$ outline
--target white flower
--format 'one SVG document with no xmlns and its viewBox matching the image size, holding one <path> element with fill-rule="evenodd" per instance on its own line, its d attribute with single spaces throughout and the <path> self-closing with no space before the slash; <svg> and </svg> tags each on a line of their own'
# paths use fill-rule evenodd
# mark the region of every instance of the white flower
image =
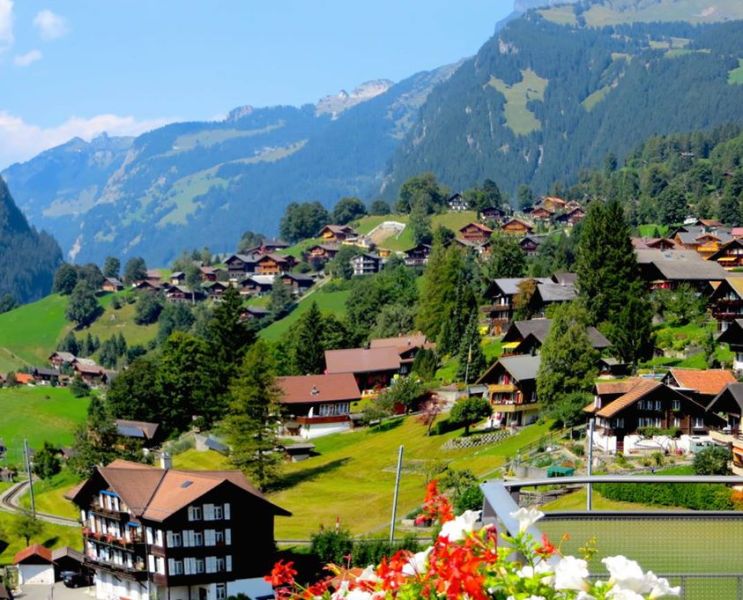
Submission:
<svg viewBox="0 0 743 600">
<path fill-rule="evenodd" d="M 521 507 L 518 511 L 510 513 L 510 516 L 519 522 L 519 531 L 522 533 L 532 526 L 536 522 L 544 516 L 544 513 L 532 507 L 528 508 Z"/>
<path fill-rule="evenodd" d="M 624 588 L 619 587 L 615 587 L 607 593 L 607 598 L 610 598 L 612 600 L 644 600 L 644 596 L 632 590 Z"/>
<path fill-rule="evenodd" d="M 620 555 L 601 559 L 610 574 L 610 583 L 616 584 L 618 588 L 635 592 L 639 594 L 645 594 L 651 591 L 653 585 L 657 579 L 652 573 L 649 573 L 650 577 L 644 573 L 638 563 Z"/>
<path fill-rule="evenodd" d="M 527 565 L 518 570 L 516 573 L 521 579 L 530 579 L 537 575 L 542 575 L 540 582 L 548 585 L 552 583 L 553 577 L 553 571 L 551 566 L 545 561 L 539 561 L 534 567 Z"/>
<path fill-rule="evenodd" d="M 379 581 L 379 577 L 377 576 L 375 568 L 373 565 L 370 565 L 365 568 L 357 578 L 357 581 L 362 581 L 375 582 Z"/>
<path fill-rule="evenodd" d="M 555 589 L 560 590 L 574 590 L 579 591 L 585 589 L 586 585 L 585 579 L 589 576 L 586 560 L 578 559 L 572 556 L 564 556 L 555 567 Z"/>
<path fill-rule="evenodd" d="M 548 600 L 543 596 L 530 595 L 530 596 L 524 599 L 525 600 Z M 506 599 L 509 600 L 516 600 L 515 596 L 510 596 Z"/>
<path fill-rule="evenodd" d="M 427 550 L 414 554 L 402 568 L 403 573 L 409 576 L 414 576 L 425 573 L 427 569 L 428 556 L 432 550 L 430 546 Z"/>
<path fill-rule="evenodd" d="M 464 539 L 465 535 L 473 530 L 475 523 L 479 520 L 481 511 L 466 510 L 461 516 L 457 517 L 453 520 L 444 523 L 438 537 L 447 538 L 451 541 L 458 541 Z"/>
<path fill-rule="evenodd" d="M 649 571 L 646 575 L 650 581 L 652 588 L 649 596 L 651 599 L 669 596 L 680 596 L 681 586 L 671 587 L 667 579 L 663 578 L 659 578 Z"/>
</svg>

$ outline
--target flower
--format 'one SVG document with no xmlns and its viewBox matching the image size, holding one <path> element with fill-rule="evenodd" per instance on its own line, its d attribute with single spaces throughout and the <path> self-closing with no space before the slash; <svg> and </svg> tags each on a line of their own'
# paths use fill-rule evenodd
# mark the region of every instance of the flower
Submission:
<svg viewBox="0 0 743 600">
<path fill-rule="evenodd" d="M 427 569 L 428 558 L 433 548 L 429 547 L 427 550 L 414 554 L 402 568 L 402 572 L 407 575 L 412 576 L 421 575 L 425 573 Z"/>
<path fill-rule="evenodd" d="M 623 556 L 619 555 L 602 559 L 602 562 L 606 567 L 611 577 L 610 582 L 615 584 L 620 588 L 642 594 L 650 592 L 652 588 L 654 581 L 648 578 L 636 561 L 630 560 Z"/>
<path fill-rule="evenodd" d="M 522 533 L 528 529 L 536 522 L 544 516 L 544 513 L 532 507 L 528 508 L 521 507 L 518 511 L 510 513 L 510 516 L 519 522 L 519 532 Z"/>
<path fill-rule="evenodd" d="M 263 577 L 266 581 L 270 582 L 273 587 L 278 587 L 286 585 L 292 585 L 295 583 L 294 576 L 297 575 L 297 571 L 293 567 L 294 563 L 291 561 L 285 562 L 281 560 L 274 565 L 270 575 Z"/>
<path fill-rule="evenodd" d="M 556 552 L 556 548 L 554 546 L 549 540 L 546 534 L 542 533 L 542 543 L 535 548 L 536 554 L 543 558 L 547 558 L 551 556 Z"/>
<path fill-rule="evenodd" d="M 453 520 L 444 523 L 438 537 L 447 538 L 451 541 L 459 541 L 465 538 L 465 535 L 473 531 L 475 523 L 479 520 L 481 511 L 466 510 L 461 516 L 457 517 Z"/>
<path fill-rule="evenodd" d="M 651 588 L 649 598 L 653 599 L 668 596 L 679 596 L 681 590 L 680 586 L 671 587 L 667 579 L 663 578 L 658 578 L 651 570 L 645 575 L 651 579 Z"/>
<path fill-rule="evenodd" d="M 571 556 L 561 557 L 561 559 L 555 568 L 555 589 L 560 590 L 574 590 L 579 591 L 586 589 L 586 579 L 589 575 L 586 561 L 582 559 L 577 559 Z"/>
</svg>

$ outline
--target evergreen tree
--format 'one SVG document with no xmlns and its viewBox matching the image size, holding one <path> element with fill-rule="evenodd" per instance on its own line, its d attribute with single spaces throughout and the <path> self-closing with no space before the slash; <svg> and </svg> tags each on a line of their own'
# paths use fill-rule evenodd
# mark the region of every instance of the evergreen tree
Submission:
<svg viewBox="0 0 743 600">
<path fill-rule="evenodd" d="M 94 289 L 85 281 L 80 281 L 75 287 L 71 294 L 65 314 L 65 317 L 76 324 L 78 328 L 86 327 L 93 323 L 100 313 L 101 309 L 96 298 Z"/>
<path fill-rule="evenodd" d="M 259 340 L 247 352 L 237 375 L 230 388 L 230 400 L 228 414 L 224 422 L 224 427 L 230 446 L 230 460 L 234 466 L 244 471 L 260 489 L 264 490 L 277 479 L 282 455 L 275 451 L 278 440 L 277 433 L 280 418 L 279 391 L 275 379 L 275 365 L 270 349 L 264 341 Z"/>
<path fill-rule="evenodd" d="M 67 295 L 71 294 L 77 284 L 78 276 L 77 271 L 74 266 L 64 263 L 59 266 L 54 275 L 52 291 L 63 295 Z"/>
<path fill-rule="evenodd" d="M 288 312 L 294 301 L 291 288 L 287 285 L 278 277 L 276 277 L 272 288 L 268 307 L 272 314 L 275 320 L 279 319 Z"/>
<path fill-rule="evenodd" d="M 196 294 L 201 292 L 203 283 L 200 269 L 195 262 L 190 261 L 184 270 L 186 286 L 190 289 L 192 305 L 196 303 Z"/>
<path fill-rule="evenodd" d="M 416 204 L 411 211 L 408 223 L 408 227 L 411 229 L 413 240 L 416 245 L 421 244 L 429 244 L 432 238 L 431 221 L 424 205 Z"/>
<path fill-rule="evenodd" d="M 109 404 L 94 394 L 88 408 L 88 416 L 86 424 L 79 427 L 75 434 L 75 440 L 73 445 L 74 453 L 70 461 L 71 468 L 80 477 L 89 477 L 95 466 L 109 464 L 117 455 L 117 449 L 120 441 Z"/>
<path fill-rule="evenodd" d="M 63 339 L 58 345 L 57 350 L 67 352 L 77 356 L 80 351 L 80 348 L 77 340 L 73 332 L 71 330 Z"/>
<path fill-rule="evenodd" d="M 528 211 L 533 207 L 534 203 L 534 195 L 532 191 L 527 184 L 522 184 L 518 186 L 517 196 L 518 204 L 519 208 L 523 211 Z"/>
<path fill-rule="evenodd" d="M 416 323 L 417 327 L 427 335 L 429 339 L 439 339 L 444 321 L 442 316 L 449 312 L 449 308 L 452 302 L 457 284 L 458 273 L 463 267 L 462 253 L 453 245 L 446 249 L 442 237 L 437 237 L 434 241 L 425 272 Z"/>
<path fill-rule="evenodd" d="M 575 393 L 587 393 L 592 390 L 597 373 L 596 364 L 599 355 L 593 348 L 587 333 L 588 316 L 584 308 L 577 301 L 559 306 L 553 316 L 551 328 L 541 350 L 541 360 L 537 378 L 537 392 L 539 400 L 545 405 L 547 412 L 552 414 L 563 413 L 564 403 L 570 403 Z"/>
<path fill-rule="evenodd" d="M 366 207 L 362 201 L 355 197 L 342 197 L 335 206 L 332 213 L 332 219 L 335 224 L 344 225 L 361 217 L 366 215 Z"/>
<path fill-rule="evenodd" d="M 684 190 L 677 184 L 667 186 L 658 196 L 659 212 L 659 217 L 662 224 L 670 225 L 682 223 L 687 215 L 688 208 L 686 196 Z"/>
<path fill-rule="evenodd" d="M 476 381 L 486 366 L 486 361 L 481 344 L 481 337 L 478 330 L 478 324 L 477 313 L 473 313 L 470 318 L 469 324 L 466 328 L 459 347 L 458 357 L 459 361 L 457 375 L 457 379 L 467 384 Z"/>
<path fill-rule="evenodd" d="M 147 268 L 144 259 L 140 257 L 133 257 L 127 261 L 124 270 L 124 282 L 129 285 L 135 282 L 143 280 L 147 277 Z"/>
<path fill-rule="evenodd" d="M 624 304 L 607 328 L 608 337 L 615 351 L 622 360 L 631 365 L 637 365 L 639 361 L 651 359 L 653 353 L 655 336 L 652 324 L 653 310 L 642 282 L 636 281 L 628 285 Z"/>
<path fill-rule="evenodd" d="M 526 256 L 515 237 L 510 235 L 501 234 L 493 236 L 491 247 L 490 255 L 485 266 L 485 272 L 488 279 L 522 277 L 526 271 Z"/>
<path fill-rule="evenodd" d="M 726 188 L 719 205 L 719 215 L 720 221 L 726 225 L 733 226 L 738 225 L 741 221 L 741 199 L 735 195 L 732 186 L 728 185 Z"/>
<path fill-rule="evenodd" d="M 103 269 L 103 273 L 104 277 L 114 278 L 118 278 L 120 273 L 121 264 L 119 259 L 112 256 L 108 256 L 105 260 Z"/>
<path fill-rule="evenodd" d="M 314 299 L 309 308 L 300 318 L 293 336 L 294 341 L 293 362 L 293 371 L 299 375 L 319 374 L 323 372 L 325 367 L 323 340 L 323 331 L 324 319 Z"/>
<path fill-rule="evenodd" d="M 238 290 L 234 287 L 230 286 L 223 295 L 222 300 L 215 309 L 207 327 L 207 338 L 211 347 L 212 357 L 215 362 L 222 369 L 225 385 L 233 366 L 240 364 L 247 349 L 253 342 L 255 338 L 255 333 L 251 326 L 241 319 L 242 303 Z"/>
<path fill-rule="evenodd" d="M 41 450 L 35 453 L 33 463 L 33 472 L 42 479 L 49 479 L 61 471 L 61 462 L 58 455 L 60 450 L 47 441 L 45 441 Z"/>
<path fill-rule="evenodd" d="M 169 302 L 165 304 L 158 320 L 158 340 L 163 341 L 176 331 L 181 331 L 186 332 L 190 330 L 195 321 L 195 317 L 191 309 L 187 303 L 177 302 L 173 303 Z"/>
</svg>

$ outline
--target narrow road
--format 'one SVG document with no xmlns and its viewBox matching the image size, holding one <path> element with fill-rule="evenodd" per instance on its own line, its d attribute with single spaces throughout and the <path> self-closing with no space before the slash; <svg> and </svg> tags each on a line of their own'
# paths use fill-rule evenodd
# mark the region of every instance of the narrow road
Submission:
<svg viewBox="0 0 743 600">
<path fill-rule="evenodd" d="M 29 512 L 19 505 L 19 499 L 28 489 L 28 481 L 24 480 L 15 484 L 0 494 L 0 510 L 12 513 L 20 513 Z M 51 524 L 72 527 L 80 527 L 80 523 L 76 520 L 54 515 L 43 513 L 36 511 L 37 518 Z"/>
</svg>

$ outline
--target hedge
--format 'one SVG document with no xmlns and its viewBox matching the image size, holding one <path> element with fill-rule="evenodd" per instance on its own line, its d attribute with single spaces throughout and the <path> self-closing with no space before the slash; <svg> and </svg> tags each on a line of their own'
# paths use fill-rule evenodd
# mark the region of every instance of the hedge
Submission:
<svg viewBox="0 0 743 600">
<path fill-rule="evenodd" d="M 595 490 L 608 499 L 619 501 L 633 502 L 652 505 L 673 506 L 687 508 L 694 510 L 733 510 L 734 506 L 731 497 L 731 489 L 721 484 L 633 484 L 622 483 L 618 484 L 595 484 Z"/>
</svg>

